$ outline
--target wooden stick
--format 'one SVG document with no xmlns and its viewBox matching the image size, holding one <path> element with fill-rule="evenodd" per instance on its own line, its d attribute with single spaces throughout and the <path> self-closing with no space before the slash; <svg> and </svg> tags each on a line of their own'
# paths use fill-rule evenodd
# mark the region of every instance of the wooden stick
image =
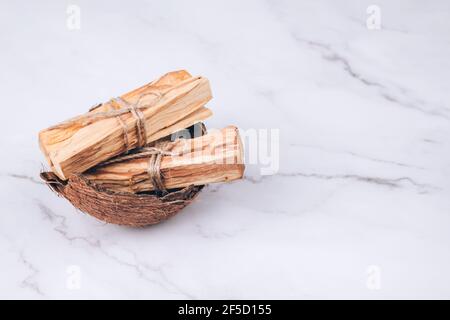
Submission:
<svg viewBox="0 0 450 320">
<path fill-rule="evenodd" d="M 227 182 L 242 178 L 244 169 L 242 144 L 237 127 L 229 126 L 221 130 L 211 130 L 207 135 L 192 139 L 179 139 L 166 145 L 165 150 L 170 150 L 171 156 L 162 156 L 160 168 L 166 189 L 180 188 L 192 185 L 200 185 L 218 182 Z M 134 192 L 151 191 L 155 189 L 148 174 L 149 162 L 149 157 L 131 159 L 105 165 L 100 165 L 88 171 L 84 176 L 94 183 L 111 190 L 122 192 Z"/>
<path fill-rule="evenodd" d="M 42 131 L 39 135 L 40 145 L 52 169 L 62 180 L 66 180 L 70 174 L 81 173 L 102 162 L 133 148 L 139 147 L 139 127 L 137 118 L 128 111 L 118 116 L 107 116 L 112 112 L 120 112 L 124 107 L 115 102 L 111 101 L 101 105 L 86 114 L 69 120 L 63 123 Z M 201 77 L 193 77 L 185 71 L 179 71 L 170 73 L 151 83 L 130 92 L 120 97 L 125 102 L 136 107 L 142 111 L 146 142 L 150 143 L 166 135 L 182 129 L 196 122 L 203 120 L 211 115 L 211 111 L 203 107 L 212 97 L 208 79 Z"/>
</svg>

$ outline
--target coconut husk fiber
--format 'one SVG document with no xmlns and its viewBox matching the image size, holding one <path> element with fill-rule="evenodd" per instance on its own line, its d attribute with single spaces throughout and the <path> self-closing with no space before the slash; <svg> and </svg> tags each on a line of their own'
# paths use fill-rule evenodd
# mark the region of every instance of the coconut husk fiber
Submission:
<svg viewBox="0 0 450 320">
<path fill-rule="evenodd" d="M 62 181 L 53 172 L 42 172 L 41 177 L 52 190 L 69 201 L 76 208 L 104 222 L 135 227 L 140 227 L 155 224 L 167 219 L 178 213 L 182 209 L 194 200 L 194 199 L 204 186 L 191 186 L 178 190 L 173 190 L 161 198 L 156 194 L 148 194 L 144 193 L 140 194 L 112 192 L 111 191 L 100 187 L 90 182 L 81 175 L 72 175 L 68 181 Z"/>
<path fill-rule="evenodd" d="M 190 186 L 180 189 L 176 189 L 168 190 L 168 194 L 162 195 L 157 192 L 132 193 L 113 191 L 98 185 L 89 180 L 82 174 L 74 174 L 70 176 L 68 180 L 62 180 L 54 172 L 43 172 L 39 175 L 49 187 L 58 195 L 66 199 L 76 208 L 102 221 L 109 223 L 134 227 L 141 227 L 158 223 L 173 216 L 186 206 L 192 202 L 204 186 Z M 201 133 L 202 135 L 206 133 L 206 128 L 201 124 L 202 128 Z M 192 132 L 197 132 L 193 126 L 188 129 Z"/>
</svg>

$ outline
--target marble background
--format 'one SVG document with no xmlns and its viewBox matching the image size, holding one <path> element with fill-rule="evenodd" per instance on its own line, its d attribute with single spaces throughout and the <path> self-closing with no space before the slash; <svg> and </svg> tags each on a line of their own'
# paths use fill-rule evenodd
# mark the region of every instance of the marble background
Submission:
<svg viewBox="0 0 450 320">
<path fill-rule="evenodd" d="M 0 178 L 0 298 L 52 299 L 147 298 L 169 299 L 222 298 L 325 298 L 450 298 L 450 3 L 446 1 L 377 1 L 381 14 L 381 30 L 371 30 L 366 27 L 368 1 L 121 1 L 29 1 L 0 1 L 1 157 Z M 38 148 L 37 131 L 85 110 L 93 104 L 143 84 L 168 71 L 182 69 L 210 78 L 215 98 L 209 105 L 216 115 L 206 124 L 219 128 L 233 123 L 243 129 L 280 129 L 280 166 L 275 175 L 260 175 L 261 163 L 248 166 L 245 179 L 231 184 L 209 186 L 192 205 L 170 221 L 150 228 L 134 229 L 105 224 L 79 212 L 40 183 L 38 175 L 45 161 Z M 69 4 L 80 7 L 80 30 L 71 30 L 67 26 Z"/>
</svg>

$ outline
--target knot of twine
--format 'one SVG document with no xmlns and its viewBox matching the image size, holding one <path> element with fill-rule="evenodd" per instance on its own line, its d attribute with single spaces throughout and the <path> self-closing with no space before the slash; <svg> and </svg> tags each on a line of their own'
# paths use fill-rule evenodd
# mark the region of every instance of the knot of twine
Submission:
<svg viewBox="0 0 450 320">
<path fill-rule="evenodd" d="M 136 120 L 137 135 L 138 147 L 142 147 L 147 144 L 147 133 L 144 114 L 139 108 L 137 108 L 136 104 L 131 104 L 125 101 L 120 97 L 111 99 L 111 102 L 114 102 L 120 105 L 121 109 L 126 110 L 131 113 Z M 116 116 L 121 126 L 123 131 L 125 150 L 126 153 L 130 150 L 128 134 L 128 127 L 121 118 L 120 115 Z"/>
<path fill-rule="evenodd" d="M 85 126 L 100 120 L 116 117 L 121 126 L 123 131 L 125 152 L 129 152 L 131 148 L 129 141 L 129 136 L 128 127 L 120 116 L 129 112 L 136 119 L 137 147 L 144 147 L 147 143 L 147 131 L 145 117 L 142 111 L 152 107 L 162 98 L 162 94 L 159 92 L 155 92 L 151 91 L 141 95 L 138 99 L 137 102 L 132 104 L 119 97 L 111 99 L 109 103 L 116 103 L 121 107 L 120 109 L 93 113 L 91 112 L 75 117 L 47 129 L 49 130 L 56 129 L 66 129 L 76 124 L 81 126 Z M 156 97 L 155 100 L 148 104 L 140 106 L 139 104 L 143 97 L 147 96 L 152 95 Z M 97 104 L 88 110 L 92 111 L 104 104 Z"/>
<path fill-rule="evenodd" d="M 149 180 L 153 187 L 156 193 L 160 193 L 164 195 L 168 193 L 164 183 L 164 177 L 161 171 L 161 161 L 163 156 L 171 156 L 180 155 L 180 153 L 175 153 L 170 151 L 174 145 L 168 141 L 162 141 L 157 143 L 154 147 L 144 147 L 140 148 L 138 152 L 130 154 L 126 154 L 104 162 L 100 165 L 104 166 L 129 160 L 144 158 L 149 158 L 147 170 Z M 130 187 L 132 187 L 131 184 L 133 182 L 130 182 Z"/>
</svg>

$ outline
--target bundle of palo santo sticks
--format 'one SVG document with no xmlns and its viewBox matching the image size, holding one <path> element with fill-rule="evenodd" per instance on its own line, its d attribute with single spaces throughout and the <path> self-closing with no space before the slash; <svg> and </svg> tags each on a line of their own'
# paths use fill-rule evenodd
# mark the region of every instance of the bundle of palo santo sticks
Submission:
<svg viewBox="0 0 450 320">
<path fill-rule="evenodd" d="M 52 171 L 61 181 L 65 181 L 73 175 L 82 175 L 93 183 L 113 191 L 133 193 L 150 192 L 156 191 L 166 193 L 172 189 L 182 188 L 193 185 L 202 185 L 217 182 L 224 182 L 240 179 L 244 171 L 242 143 L 237 128 L 231 125 L 222 129 L 209 129 L 207 134 L 191 132 L 200 130 L 186 130 L 186 128 L 205 128 L 199 124 L 213 114 L 205 105 L 212 97 L 209 81 L 203 77 L 193 77 L 186 71 L 177 71 L 169 73 L 150 83 L 107 102 L 94 106 L 86 113 L 43 130 L 39 134 L 40 147 L 46 158 Z"/>
</svg>

